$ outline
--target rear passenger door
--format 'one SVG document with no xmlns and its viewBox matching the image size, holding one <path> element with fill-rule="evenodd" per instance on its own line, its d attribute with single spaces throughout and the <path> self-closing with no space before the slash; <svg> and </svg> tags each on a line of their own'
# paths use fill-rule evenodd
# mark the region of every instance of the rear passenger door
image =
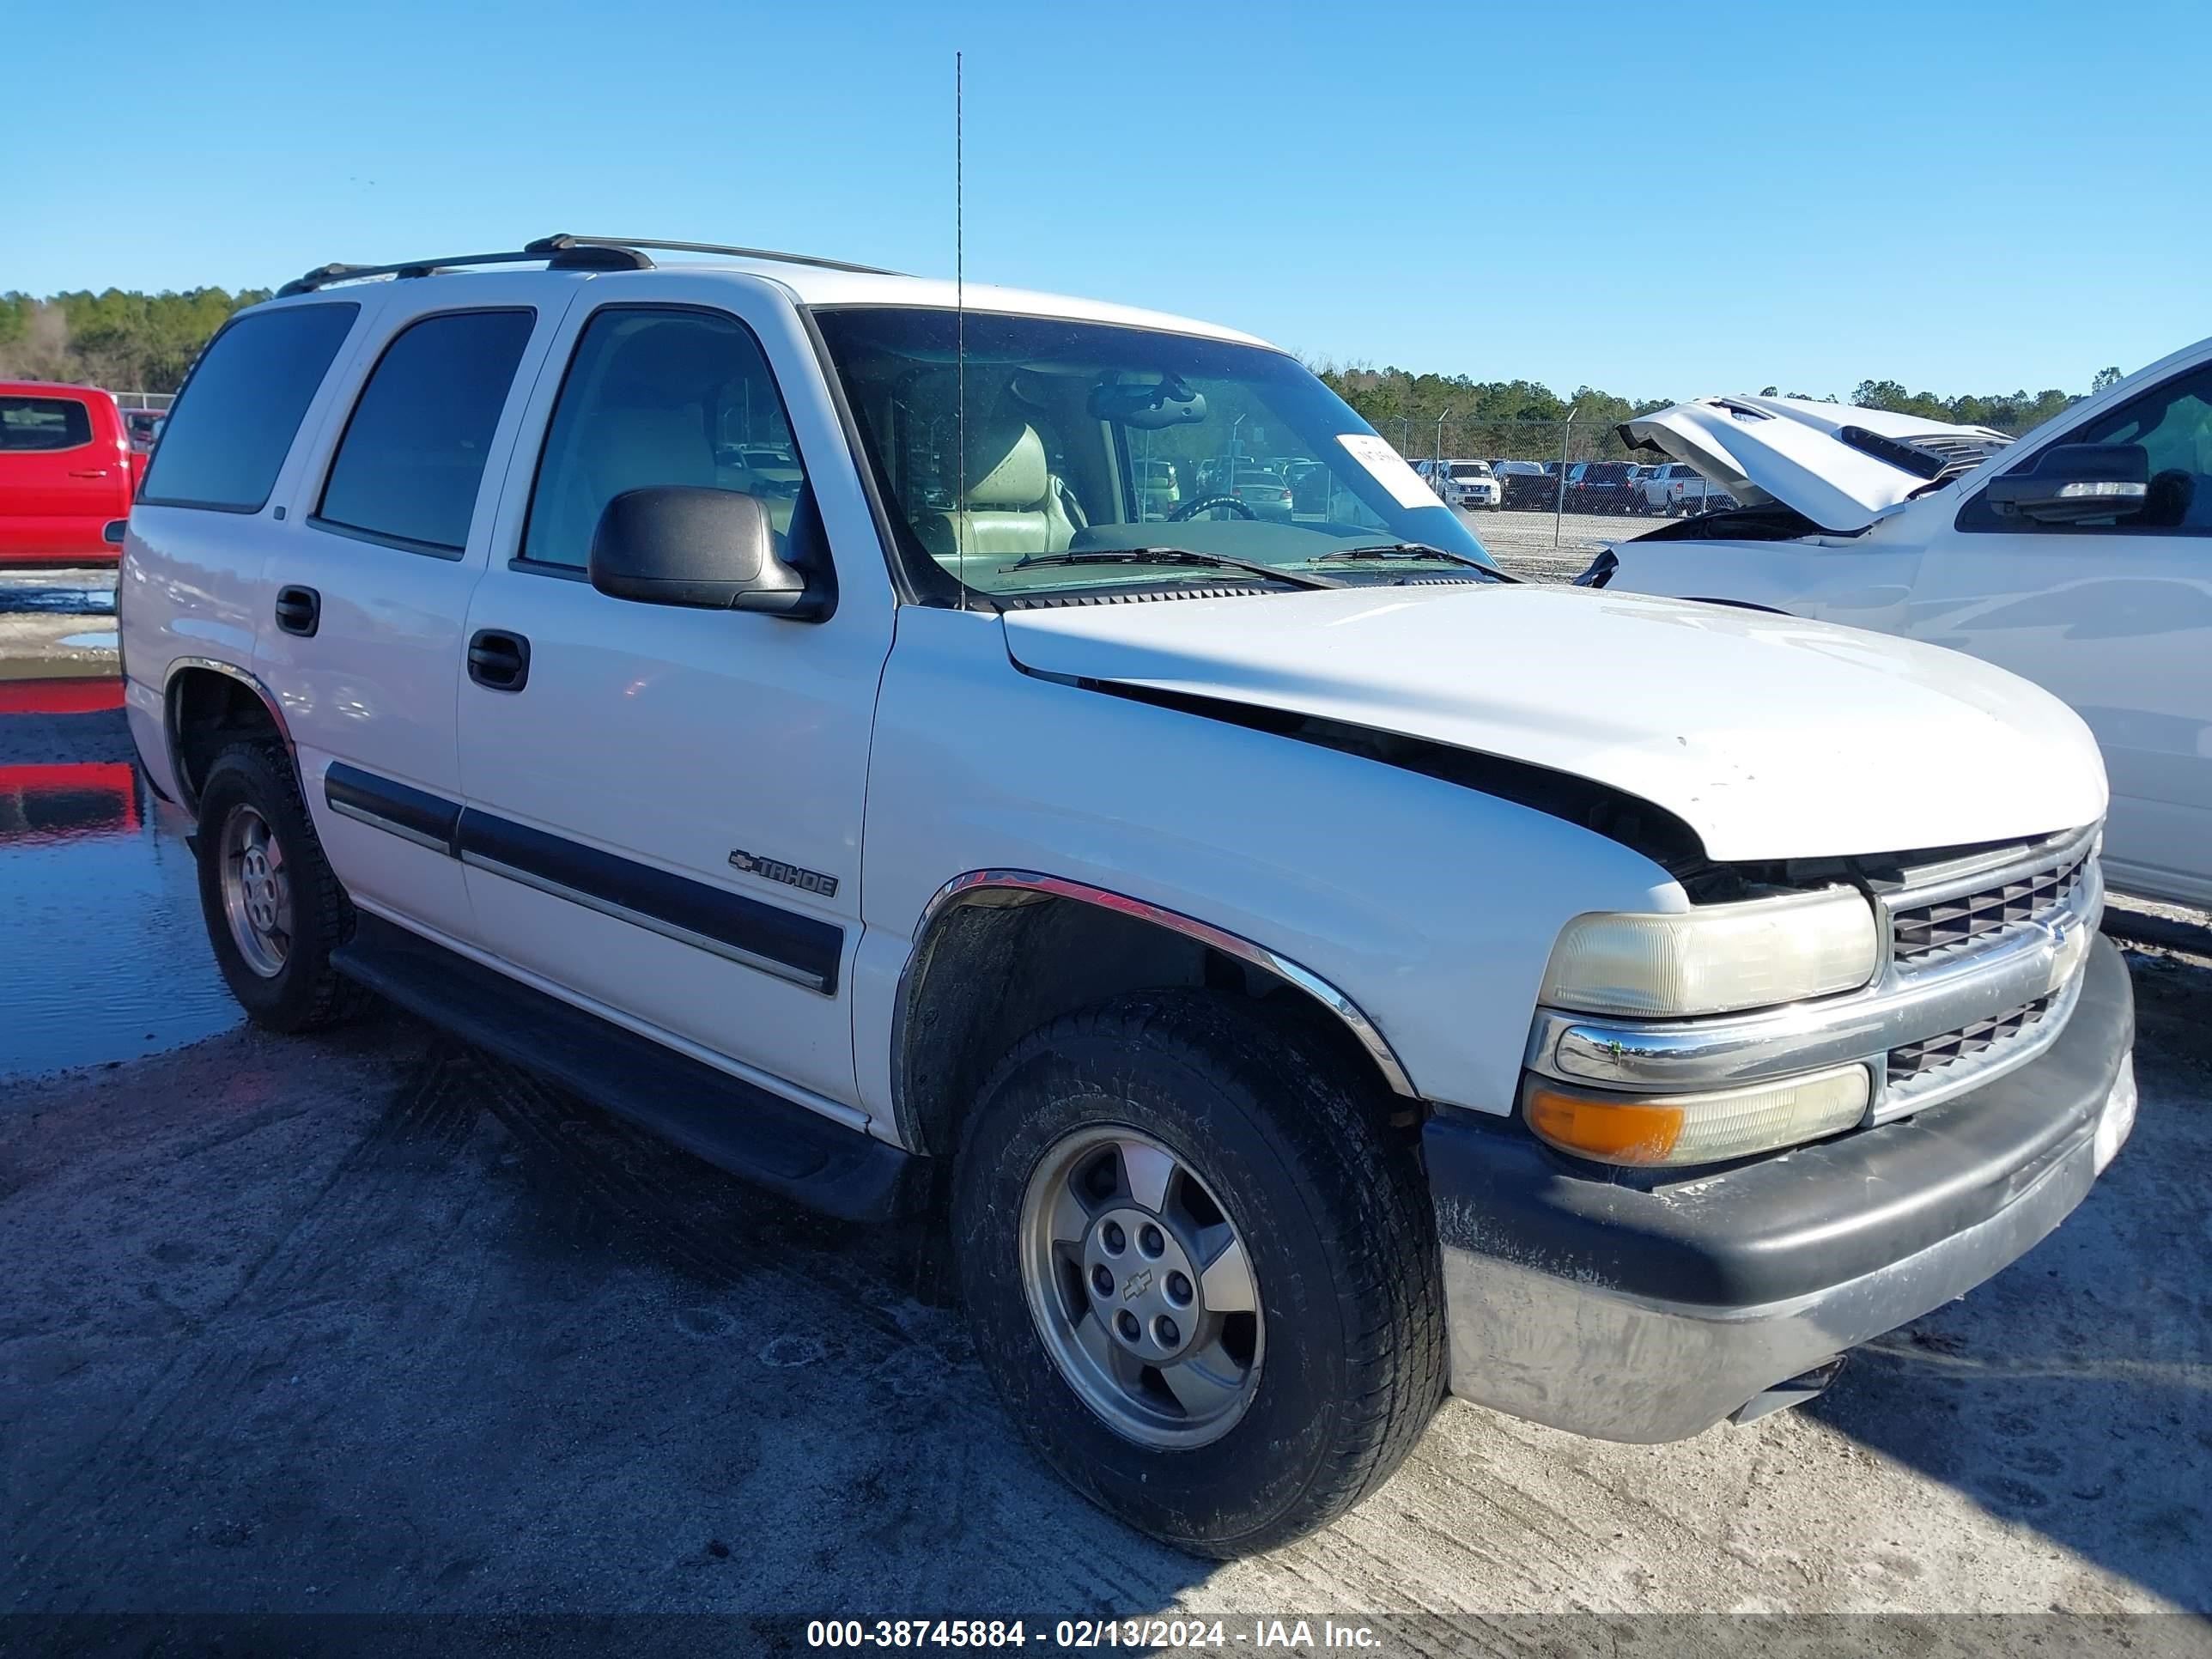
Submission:
<svg viewBox="0 0 2212 1659">
<path fill-rule="evenodd" d="M 794 1099 L 858 1124 L 847 980 L 860 926 L 860 836 L 874 700 L 893 620 L 879 540 L 802 321 L 781 289 L 755 278 L 659 271 L 598 276 L 556 345 L 520 439 L 487 569 L 467 619 L 475 658 L 459 688 L 464 863 L 483 941 L 537 983 Z M 593 529 L 609 498 L 653 484 L 719 488 L 759 496 L 793 558 L 841 572 L 836 609 L 818 622 L 643 603 L 597 592 L 585 570 Z"/>
<path fill-rule="evenodd" d="M 538 276 L 471 274 L 416 292 L 399 283 L 322 408 L 323 425 L 311 465 L 300 470 L 288 507 L 294 524 L 271 567 L 258 633 L 258 672 L 284 708 L 310 807 L 331 863 L 356 902 L 374 914 L 465 939 L 472 931 L 465 882 L 450 850 L 461 793 L 455 737 L 456 702 L 470 592 L 480 576 L 503 469 L 487 463 L 511 441 L 520 398 L 574 287 Z"/>
</svg>

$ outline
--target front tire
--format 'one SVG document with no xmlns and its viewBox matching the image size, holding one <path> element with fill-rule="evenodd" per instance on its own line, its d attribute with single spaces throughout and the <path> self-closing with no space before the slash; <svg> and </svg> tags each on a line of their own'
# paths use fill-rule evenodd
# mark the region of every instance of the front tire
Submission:
<svg viewBox="0 0 2212 1659">
<path fill-rule="evenodd" d="M 353 908 L 321 852 L 288 754 L 270 740 L 247 740 L 227 747 L 210 766 L 199 802 L 198 841 L 198 882 L 204 915 L 214 955 L 231 991 L 255 1024 L 280 1032 L 302 1032 L 329 1024 L 346 1012 L 346 987 L 331 963 L 331 953 L 353 933 Z"/>
<path fill-rule="evenodd" d="M 1082 1495 L 1144 1532 L 1193 1553 L 1224 1559 L 1277 1547 L 1328 1525 L 1387 1480 L 1417 1441 L 1443 1395 L 1446 1350 L 1437 1242 L 1414 1138 L 1389 1124 L 1390 1099 L 1373 1083 L 1246 1004 L 1195 992 L 1131 995 L 1054 1023 L 1018 1044 L 996 1070 L 967 1127 L 956 1171 L 952 1219 L 973 1337 L 1008 1411 L 1046 1461 Z"/>
</svg>

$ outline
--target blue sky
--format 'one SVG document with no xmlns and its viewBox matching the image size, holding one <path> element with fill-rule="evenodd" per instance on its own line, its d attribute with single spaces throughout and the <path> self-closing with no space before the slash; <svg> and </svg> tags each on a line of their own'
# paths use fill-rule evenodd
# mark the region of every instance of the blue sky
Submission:
<svg viewBox="0 0 2212 1659">
<path fill-rule="evenodd" d="M 1608 9 L 1466 4 L 719 6 L 556 1 L 202 7 L 80 1 L 12 9 L 6 30 L 10 129 L 54 139 L 0 148 L 0 289 L 270 284 L 325 260 L 378 261 L 507 246 L 555 230 L 673 236 L 809 249 L 935 275 L 951 271 L 951 52 L 966 51 L 968 275 L 1196 314 L 1249 329 L 1310 356 L 1667 397 L 1761 387 L 1844 393 L 1869 374 L 1940 392 L 2083 387 L 2105 363 L 2131 369 L 2212 331 L 2212 154 L 2204 118 L 2212 6 L 1923 3 L 1844 0 Z"/>
</svg>

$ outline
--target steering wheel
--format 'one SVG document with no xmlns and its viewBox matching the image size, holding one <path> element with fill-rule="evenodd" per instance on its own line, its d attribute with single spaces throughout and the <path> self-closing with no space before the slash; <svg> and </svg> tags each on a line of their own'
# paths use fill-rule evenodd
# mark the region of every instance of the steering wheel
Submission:
<svg viewBox="0 0 2212 1659">
<path fill-rule="evenodd" d="M 1178 523 L 1188 521 L 1200 513 L 1217 507 L 1231 508 L 1243 519 L 1249 520 L 1255 519 L 1256 515 L 1246 503 L 1233 495 L 1216 495 L 1195 500 L 1178 507 L 1169 514 L 1165 521 Z"/>
</svg>

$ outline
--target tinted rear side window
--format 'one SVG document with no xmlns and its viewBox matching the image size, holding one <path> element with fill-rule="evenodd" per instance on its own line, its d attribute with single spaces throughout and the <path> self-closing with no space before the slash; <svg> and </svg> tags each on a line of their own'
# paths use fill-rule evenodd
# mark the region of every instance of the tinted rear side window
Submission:
<svg viewBox="0 0 2212 1659">
<path fill-rule="evenodd" d="M 0 452 L 13 453 L 64 450 L 89 444 L 92 435 L 88 409 L 74 399 L 8 396 L 0 398 Z"/>
<path fill-rule="evenodd" d="M 333 461 L 317 515 L 321 522 L 430 551 L 456 555 L 464 549 L 492 437 L 536 319 L 533 311 L 520 309 L 456 313 L 424 319 L 403 330 L 386 349 L 360 395 Z"/>
<path fill-rule="evenodd" d="M 196 363 L 166 423 L 140 498 L 148 503 L 252 513 L 265 504 L 303 415 L 359 313 L 356 303 L 331 303 L 285 308 L 240 316 L 220 332 Z"/>
</svg>

